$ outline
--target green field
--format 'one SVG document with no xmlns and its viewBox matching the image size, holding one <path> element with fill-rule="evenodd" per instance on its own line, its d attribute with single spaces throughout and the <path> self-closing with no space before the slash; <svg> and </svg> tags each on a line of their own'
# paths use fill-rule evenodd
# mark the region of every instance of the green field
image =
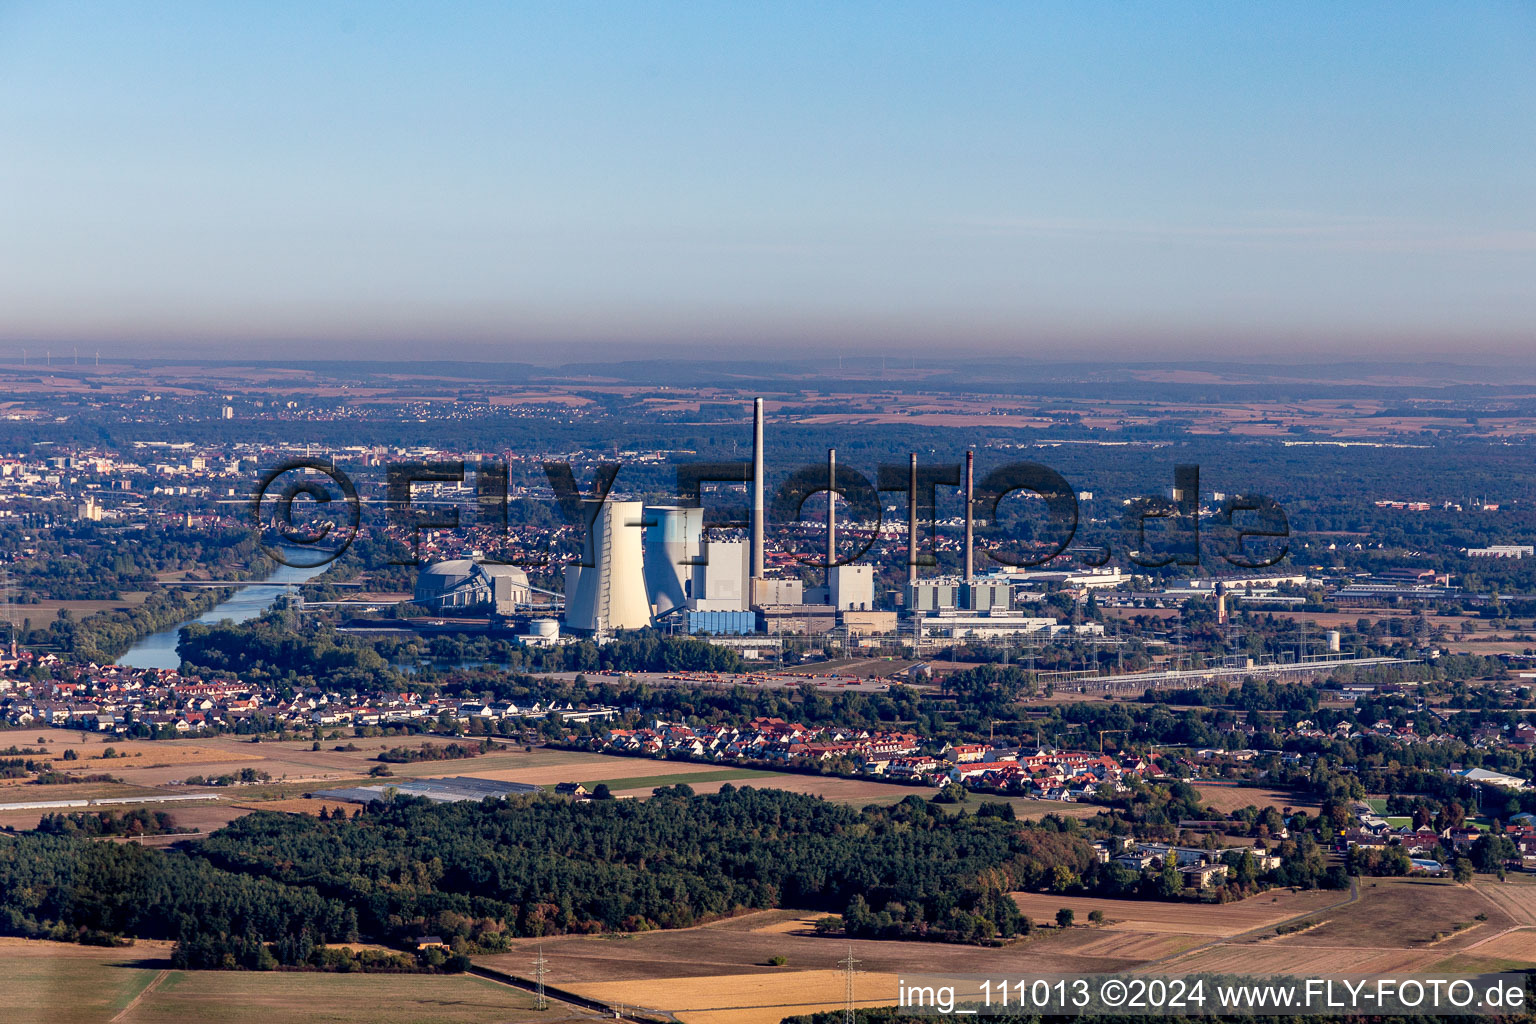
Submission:
<svg viewBox="0 0 1536 1024">
<path fill-rule="evenodd" d="M 18 952 L 21 940 L 9 940 L 0 950 L 5 991 L 0 1018 L 11 1024 L 91 1024 L 108 1021 L 130 1003 L 157 975 L 156 968 L 133 966 L 137 958 L 133 950 L 87 949 L 52 943 L 29 943 Z"/>
<path fill-rule="evenodd" d="M 1479 974 L 1525 972 L 1531 968 L 1529 962 L 1520 960 L 1491 957 L 1481 957 L 1470 954 L 1461 954 L 1449 958 L 1434 965 L 1433 969 L 1436 973 L 1455 974 Z"/>
<path fill-rule="evenodd" d="M 457 976 L 218 972 L 171 972 L 131 1013 L 121 1024 L 283 1024 L 322 1021 L 333 1024 L 473 1024 L 484 1021 L 527 1021 L 545 1016 L 534 1011 L 532 995 L 475 977 Z"/>
<path fill-rule="evenodd" d="M 104 1024 L 121 1015 L 118 1024 L 475 1024 L 512 1024 L 565 1017 L 565 1013 L 537 1013 L 530 994 L 478 978 L 458 975 L 329 974 L 288 972 L 188 972 L 168 970 L 167 944 L 145 944 L 125 949 L 107 949 L 5 938 L 0 941 L 0 975 L 6 980 L 0 1018 L 6 1024 Z"/>
</svg>

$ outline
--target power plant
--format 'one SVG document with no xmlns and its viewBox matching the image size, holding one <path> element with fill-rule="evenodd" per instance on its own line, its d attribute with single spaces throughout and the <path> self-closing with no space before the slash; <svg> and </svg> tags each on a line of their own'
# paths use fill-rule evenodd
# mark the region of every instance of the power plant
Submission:
<svg viewBox="0 0 1536 1024">
<path fill-rule="evenodd" d="M 767 573 L 764 420 L 764 401 L 753 399 L 750 515 L 744 538 L 705 539 L 703 507 L 689 504 L 643 504 L 637 501 L 606 500 L 596 518 L 587 547 L 589 565 L 567 567 L 565 621 L 571 629 L 599 636 L 654 625 L 716 635 L 807 632 L 823 633 L 843 625 L 851 635 L 895 632 L 897 612 L 877 609 L 877 576 L 874 565 L 837 564 L 837 450 L 828 449 L 824 585 L 807 589 L 798 575 L 770 577 Z M 963 480 L 965 543 L 963 577 L 924 581 L 918 575 L 918 454 L 911 453 L 908 460 L 907 585 L 902 605 L 913 619 L 943 619 L 945 627 L 1037 628 L 1036 620 L 1020 620 L 1011 614 L 1011 584 L 995 575 L 977 578 L 973 564 L 974 454 L 968 450 Z"/>
</svg>

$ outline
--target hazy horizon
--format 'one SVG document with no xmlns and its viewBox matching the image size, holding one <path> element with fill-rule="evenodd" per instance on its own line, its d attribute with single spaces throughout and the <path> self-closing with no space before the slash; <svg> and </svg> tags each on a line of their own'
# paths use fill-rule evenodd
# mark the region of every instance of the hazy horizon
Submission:
<svg viewBox="0 0 1536 1024">
<path fill-rule="evenodd" d="M 0 231 L 0 363 L 40 355 L 207 359 L 450 359 L 563 364 L 591 359 L 1020 356 L 1055 361 L 1443 359 L 1477 364 L 1529 357 L 1536 334 L 1536 8 L 1512 2 L 1456 9 L 1424 4 L 1307 5 L 1282 8 L 860 4 L 837 8 L 481 7 L 446 11 L 342 5 L 69 7 L 0 1 Z"/>
</svg>

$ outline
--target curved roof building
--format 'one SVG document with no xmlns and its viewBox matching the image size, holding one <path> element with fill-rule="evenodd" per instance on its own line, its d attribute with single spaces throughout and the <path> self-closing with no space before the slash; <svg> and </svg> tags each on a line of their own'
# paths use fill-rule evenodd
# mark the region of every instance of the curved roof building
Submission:
<svg viewBox="0 0 1536 1024">
<path fill-rule="evenodd" d="M 511 614 L 519 604 L 528 604 L 531 598 L 528 577 L 522 569 L 515 566 L 482 563 L 467 558 L 433 563 L 420 569 L 412 601 L 442 615 L 461 611 L 489 609 L 500 614 Z"/>
</svg>

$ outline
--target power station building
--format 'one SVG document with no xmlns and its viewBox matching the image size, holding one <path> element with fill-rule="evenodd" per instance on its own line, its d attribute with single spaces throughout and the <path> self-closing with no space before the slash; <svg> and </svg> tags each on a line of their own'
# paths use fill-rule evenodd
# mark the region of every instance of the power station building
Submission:
<svg viewBox="0 0 1536 1024">
<path fill-rule="evenodd" d="M 868 611 L 874 609 L 874 576 L 873 567 L 868 565 L 845 565 L 832 567 L 829 574 L 828 601 L 836 611 Z"/>
<path fill-rule="evenodd" d="M 519 605 L 527 605 L 532 598 L 527 574 L 516 566 L 479 562 L 472 559 L 459 559 L 439 562 L 425 566 L 417 576 L 412 602 L 429 609 L 435 614 L 446 615 L 464 611 L 482 612 L 488 608 L 498 614 L 511 615 Z"/>
</svg>

